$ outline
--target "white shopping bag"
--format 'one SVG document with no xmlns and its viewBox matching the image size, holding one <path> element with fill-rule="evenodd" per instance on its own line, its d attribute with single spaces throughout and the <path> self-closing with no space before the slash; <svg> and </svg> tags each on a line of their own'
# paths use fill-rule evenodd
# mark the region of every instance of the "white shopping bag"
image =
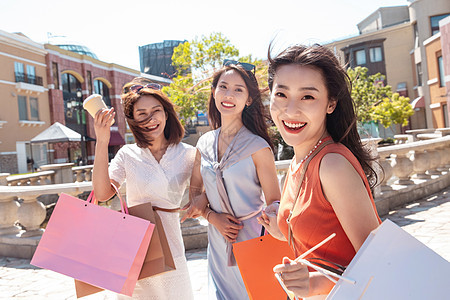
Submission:
<svg viewBox="0 0 450 300">
<path fill-rule="evenodd" d="M 345 271 L 342 276 L 355 280 L 355 284 L 340 279 L 326 299 L 336 300 L 341 299 L 406 299 L 410 300 L 419 299 L 450 299 L 450 263 L 412 236 L 391 221 L 386 219 L 376 230 L 372 231 Z"/>
</svg>

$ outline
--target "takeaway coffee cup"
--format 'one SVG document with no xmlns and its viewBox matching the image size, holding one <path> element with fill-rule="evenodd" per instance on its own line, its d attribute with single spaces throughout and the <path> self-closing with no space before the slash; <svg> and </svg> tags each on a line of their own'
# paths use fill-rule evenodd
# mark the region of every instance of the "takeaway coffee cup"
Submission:
<svg viewBox="0 0 450 300">
<path fill-rule="evenodd" d="M 108 109 L 108 108 L 104 102 L 101 95 L 97 94 L 93 94 L 85 99 L 83 102 L 83 108 L 87 110 L 92 117 L 95 117 L 96 113 L 103 108 Z M 111 123 L 111 125 L 114 124 L 114 118 Z"/>
</svg>

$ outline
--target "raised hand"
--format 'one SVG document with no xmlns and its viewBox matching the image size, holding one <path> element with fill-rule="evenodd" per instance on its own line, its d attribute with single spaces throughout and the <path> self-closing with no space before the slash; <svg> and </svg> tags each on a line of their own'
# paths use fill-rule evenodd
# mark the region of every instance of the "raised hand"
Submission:
<svg viewBox="0 0 450 300">
<path fill-rule="evenodd" d="M 97 141 L 100 141 L 109 142 L 110 136 L 110 129 L 111 125 L 116 113 L 115 114 L 114 108 L 110 108 L 112 109 L 102 109 L 97 112 L 94 119 L 94 128 L 96 136 Z"/>
</svg>

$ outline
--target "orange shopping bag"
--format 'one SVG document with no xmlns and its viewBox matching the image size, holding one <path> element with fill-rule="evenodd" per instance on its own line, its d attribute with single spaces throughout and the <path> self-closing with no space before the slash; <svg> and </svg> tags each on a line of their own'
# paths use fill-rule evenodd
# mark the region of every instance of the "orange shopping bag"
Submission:
<svg viewBox="0 0 450 300">
<path fill-rule="evenodd" d="M 293 252 L 286 241 L 281 241 L 274 238 L 270 235 L 265 235 L 260 237 L 233 244 L 233 249 L 234 255 L 250 299 L 254 300 L 269 299 L 286 299 L 286 294 L 274 276 L 273 267 L 278 264 L 282 263 L 282 257 L 294 258 Z"/>
</svg>

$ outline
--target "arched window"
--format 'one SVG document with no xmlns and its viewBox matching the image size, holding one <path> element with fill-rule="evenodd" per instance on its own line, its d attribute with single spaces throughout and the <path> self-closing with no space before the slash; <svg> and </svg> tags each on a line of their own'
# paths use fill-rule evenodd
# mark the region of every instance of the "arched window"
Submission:
<svg viewBox="0 0 450 300">
<path fill-rule="evenodd" d="M 107 85 L 103 82 L 100 80 L 94 80 L 94 92 L 97 94 L 103 95 L 102 96 L 105 103 L 108 107 L 111 107 L 111 102 L 110 98 L 109 89 Z"/>
<path fill-rule="evenodd" d="M 81 134 L 83 133 L 83 127 L 86 124 L 85 119 L 85 114 L 82 108 L 82 99 L 77 98 L 77 90 L 81 90 L 81 84 L 76 77 L 69 73 L 65 73 L 61 75 L 61 81 L 63 90 L 64 108 L 65 120 L 66 126 L 77 132 Z"/>
</svg>

